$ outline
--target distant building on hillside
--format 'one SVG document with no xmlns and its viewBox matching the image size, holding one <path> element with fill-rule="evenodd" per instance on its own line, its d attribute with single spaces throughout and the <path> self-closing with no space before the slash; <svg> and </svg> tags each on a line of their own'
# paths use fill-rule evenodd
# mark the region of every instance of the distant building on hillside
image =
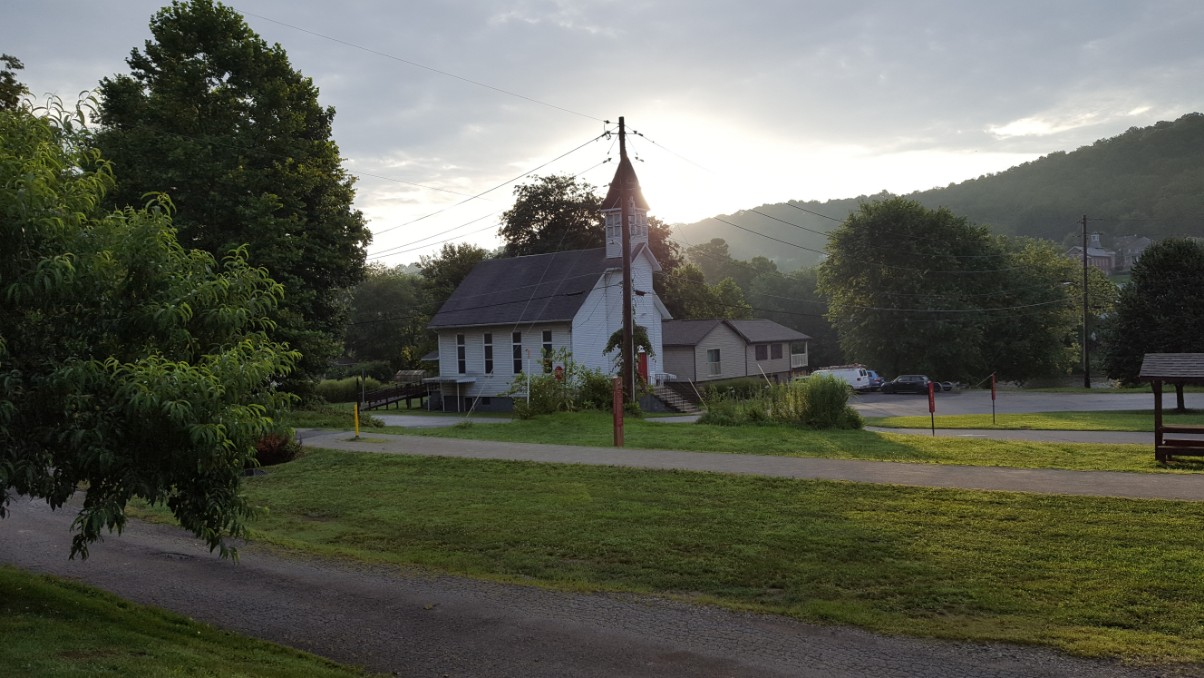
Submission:
<svg viewBox="0 0 1204 678">
<path fill-rule="evenodd" d="M 1087 264 L 1097 268 L 1109 275 L 1113 273 L 1116 267 L 1117 254 L 1114 250 L 1103 249 L 1099 233 L 1094 233 L 1089 236 L 1087 251 Z M 1083 256 L 1083 246 L 1073 246 L 1067 250 L 1066 256 L 1077 261 L 1081 261 Z"/>
<path fill-rule="evenodd" d="M 1144 252 L 1153 242 L 1149 237 L 1135 235 L 1115 237 L 1114 244 L 1117 255 L 1116 267 L 1115 272 L 1129 272 L 1133 266 Z"/>
<path fill-rule="evenodd" d="M 1087 251 L 1087 263 L 1110 275 L 1128 272 L 1144 252 L 1153 242 L 1150 238 L 1136 235 L 1120 236 L 1114 239 L 1113 249 L 1103 248 L 1099 232 L 1089 235 Z M 1072 246 L 1064 254 L 1072 260 L 1082 261 L 1082 246 Z"/>
</svg>

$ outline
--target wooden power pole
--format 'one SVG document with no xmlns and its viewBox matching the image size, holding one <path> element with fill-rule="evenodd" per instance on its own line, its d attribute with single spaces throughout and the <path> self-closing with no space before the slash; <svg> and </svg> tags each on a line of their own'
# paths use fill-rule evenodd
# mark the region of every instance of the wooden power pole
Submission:
<svg viewBox="0 0 1204 678">
<path fill-rule="evenodd" d="M 636 396 L 634 373 L 634 365 L 635 357 L 633 335 L 630 228 L 632 188 L 625 173 L 620 172 L 620 185 L 621 206 L 622 272 L 623 334 L 621 350 L 621 374 L 626 395 L 625 402 L 634 400 Z M 625 141 L 625 117 L 619 116 L 619 129 L 620 167 L 628 163 Z"/>
</svg>

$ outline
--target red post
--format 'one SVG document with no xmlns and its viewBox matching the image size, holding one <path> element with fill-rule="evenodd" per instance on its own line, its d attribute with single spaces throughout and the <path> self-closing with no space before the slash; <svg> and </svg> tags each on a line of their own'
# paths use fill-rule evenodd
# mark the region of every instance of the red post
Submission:
<svg viewBox="0 0 1204 678">
<path fill-rule="evenodd" d="M 928 386 L 928 399 L 931 424 L 932 436 L 935 437 L 935 414 L 934 382 L 929 381 Z"/>
<path fill-rule="evenodd" d="M 992 412 L 992 421 L 993 425 L 996 425 L 996 377 L 994 373 L 991 374 L 991 390 Z"/>
<path fill-rule="evenodd" d="M 613 438 L 615 447 L 624 447 L 623 430 L 623 408 L 624 404 L 623 395 L 623 386 L 621 377 L 614 377 L 613 382 L 613 397 L 612 401 L 613 417 Z"/>
</svg>

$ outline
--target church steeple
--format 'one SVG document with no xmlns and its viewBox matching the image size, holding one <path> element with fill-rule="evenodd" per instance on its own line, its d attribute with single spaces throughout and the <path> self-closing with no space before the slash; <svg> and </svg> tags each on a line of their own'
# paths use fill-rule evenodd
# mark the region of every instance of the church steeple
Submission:
<svg viewBox="0 0 1204 678">
<path fill-rule="evenodd" d="M 639 244 L 648 242 L 648 224 L 647 217 L 648 205 L 643 196 L 633 166 L 624 152 L 618 167 L 602 205 L 602 212 L 605 218 L 607 258 L 618 258 L 622 256 L 621 219 L 623 189 L 625 185 L 629 188 L 628 194 L 629 234 L 632 250 Z"/>
</svg>

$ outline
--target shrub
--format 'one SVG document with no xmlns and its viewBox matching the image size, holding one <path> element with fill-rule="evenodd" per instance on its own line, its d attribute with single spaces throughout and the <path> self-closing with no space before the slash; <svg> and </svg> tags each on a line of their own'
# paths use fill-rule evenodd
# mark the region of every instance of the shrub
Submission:
<svg viewBox="0 0 1204 678">
<path fill-rule="evenodd" d="M 370 377 L 382 382 L 391 381 L 396 371 L 389 361 L 378 360 L 376 361 L 367 361 L 345 365 L 333 365 L 328 368 L 325 375 L 328 379 L 339 380 L 346 378 L 365 376 Z"/>
<path fill-rule="evenodd" d="M 294 460 L 301 450 L 301 444 L 294 438 L 290 432 L 273 432 L 262 437 L 256 444 L 256 459 L 258 466 L 268 466 L 285 463 Z"/>
<path fill-rule="evenodd" d="M 779 423 L 805 426 L 812 429 L 847 428 L 861 428 L 864 424 L 859 414 L 848 405 L 849 390 L 846 383 L 833 377 L 822 376 L 766 388 L 762 386 L 756 397 L 739 398 L 734 395 L 712 396 L 707 402 L 707 412 L 699 419 L 700 423 L 728 426 Z M 740 389 L 733 389 L 732 393 L 738 393 Z"/>
<path fill-rule="evenodd" d="M 342 379 L 332 380 L 323 380 L 317 384 L 315 391 L 317 395 L 326 401 L 331 403 L 358 402 L 361 390 L 360 377 L 347 377 Z M 383 384 L 378 380 L 368 377 L 362 387 L 364 391 L 371 391 L 382 388 Z"/>
<path fill-rule="evenodd" d="M 517 374 L 507 395 L 513 396 L 515 416 L 521 419 L 529 419 L 538 415 L 562 411 L 576 411 L 582 409 L 608 409 L 612 401 L 611 380 L 599 370 L 586 368 L 573 361 L 568 349 L 560 349 L 547 356 L 548 361 L 563 368 L 561 378 L 557 379 L 555 373 L 525 375 Z"/>
<path fill-rule="evenodd" d="M 722 382 L 717 384 L 708 384 L 704 389 L 703 398 L 708 401 L 714 398 L 733 398 L 739 400 L 747 400 L 763 396 L 770 387 L 763 378 L 746 377 Z"/>
<path fill-rule="evenodd" d="M 584 370 L 581 375 L 581 379 L 578 391 L 578 403 L 582 409 L 610 410 L 613 403 L 613 383 L 612 378 L 595 369 L 596 370 Z"/>
</svg>

